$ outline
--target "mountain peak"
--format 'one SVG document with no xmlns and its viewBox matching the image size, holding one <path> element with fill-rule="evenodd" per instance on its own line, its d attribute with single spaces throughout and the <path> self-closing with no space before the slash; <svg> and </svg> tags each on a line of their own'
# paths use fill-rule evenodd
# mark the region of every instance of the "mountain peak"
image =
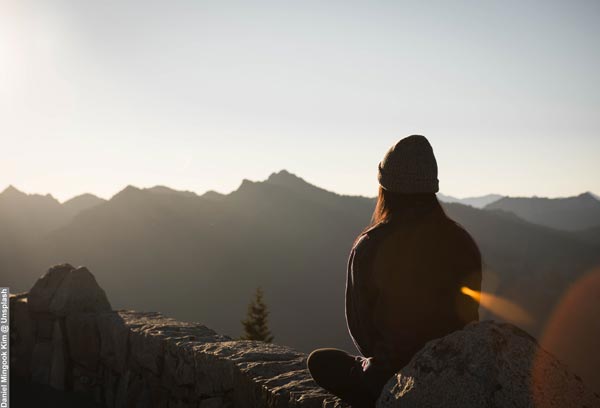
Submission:
<svg viewBox="0 0 600 408">
<path fill-rule="evenodd" d="M 63 204 L 66 204 L 67 202 L 83 200 L 97 200 L 104 201 L 103 199 L 93 194 L 89 193 L 83 193 L 81 194 L 73 197 L 65 201 Z"/>
<path fill-rule="evenodd" d="M 84 210 L 88 209 L 105 202 L 105 200 L 94 195 L 89 193 L 85 193 L 74 197 L 62 203 L 63 207 L 67 208 L 71 213 L 76 214 Z"/>
<path fill-rule="evenodd" d="M 210 191 L 207 191 L 199 197 L 211 200 L 220 200 L 224 198 L 225 196 L 224 194 L 217 192 L 213 190 L 208 190 Z"/>
<path fill-rule="evenodd" d="M 295 174 L 291 173 L 284 169 L 283 169 L 278 172 L 271 174 L 266 181 L 268 183 L 278 185 L 287 185 L 310 184 L 300 177 L 296 176 Z"/>
<path fill-rule="evenodd" d="M 198 195 L 195 193 L 190 191 L 178 190 L 172 189 L 172 188 L 160 185 L 158 185 L 153 187 L 145 189 L 147 191 L 158 194 L 168 194 L 184 196 L 192 197 Z"/>
<path fill-rule="evenodd" d="M 10 185 L 0 193 L 1 195 L 5 195 L 22 196 L 26 195 L 25 193 L 19 190 L 12 185 Z"/>
<path fill-rule="evenodd" d="M 578 198 L 580 198 L 588 200 L 598 200 L 596 196 L 592 193 L 588 191 L 589 192 L 585 192 L 579 195 Z"/>
<path fill-rule="evenodd" d="M 5 190 L 0 193 L 0 197 L 7 198 L 11 200 L 33 200 L 39 202 L 52 202 L 54 206 L 54 204 L 59 205 L 60 203 L 50 194 L 28 194 L 16 188 L 12 185 L 9 185 Z"/>
<path fill-rule="evenodd" d="M 123 197 L 127 197 L 137 195 L 142 192 L 142 190 L 132 185 L 127 185 L 127 186 L 117 193 L 111 198 L 111 201 L 115 199 L 119 199 Z"/>
<path fill-rule="evenodd" d="M 127 185 L 121 192 L 137 192 L 141 191 L 141 189 L 135 186 L 131 185 Z"/>
</svg>

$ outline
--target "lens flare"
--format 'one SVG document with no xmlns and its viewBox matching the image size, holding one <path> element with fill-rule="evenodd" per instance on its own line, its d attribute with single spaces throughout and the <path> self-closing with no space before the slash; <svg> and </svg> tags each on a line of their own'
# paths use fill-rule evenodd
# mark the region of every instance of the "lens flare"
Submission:
<svg viewBox="0 0 600 408">
<path fill-rule="evenodd" d="M 567 289 L 549 319 L 540 339 L 540 345 L 555 355 L 563 362 L 576 374 L 582 377 L 585 384 L 596 392 L 600 392 L 600 355 L 597 351 L 600 341 L 600 266 L 582 276 Z M 545 373 L 544 358 L 540 354 L 534 366 L 534 386 L 559 389 Z"/>
<path fill-rule="evenodd" d="M 479 302 L 481 307 L 483 307 L 504 320 L 520 325 L 527 326 L 533 322 L 531 315 L 520 306 L 508 300 L 490 293 L 477 291 L 463 285 L 461 292 Z"/>
</svg>

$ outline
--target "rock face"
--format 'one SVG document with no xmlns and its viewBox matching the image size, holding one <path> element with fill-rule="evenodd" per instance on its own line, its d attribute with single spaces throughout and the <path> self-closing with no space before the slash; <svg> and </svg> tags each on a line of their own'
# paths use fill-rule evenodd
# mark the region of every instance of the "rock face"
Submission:
<svg viewBox="0 0 600 408">
<path fill-rule="evenodd" d="M 377 404 L 378 408 L 405 407 L 526 407 L 539 408 L 600 407 L 600 396 L 589 391 L 577 376 L 569 372 L 568 368 L 547 352 L 539 347 L 535 339 L 513 325 L 487 321 L 472 324 L 443 338 L 431 341 L 398 373 L 386 384 Z"/>
<path fill-rule="evenodd" d="M 345 407 L 343 403 L 317 386 L 306 369 L 306 355 L 287 347 L 253 341 L 235 341 L 197 323 L 179 322 L 156 313 L 112 310 L 104 292 L 87 269 L 64 264 L 52 268 L 36 282 L 29 294 L 11 295 L 11 361 L 14 374 L 59 390 L 89 393 L 101 406 L 113 408 L 127 407 L 204 408 L 240 407 Z M 472 324 L 443 338 L 431 341 L 398 373 L 386 384 L 378 402 L 378 408 L 403 407 L 529 407 L 533 408 L 560 407 L 600 407 L 600 396 L 589 391 L 578 377 L 570 373 L 566 366 L 538 346 L 535 339 L 513 325 L 487 321 Z"/>
<path fill-rule="evenodd" d="M 11 362 L 16 374 L 37 383 L 46 384 L 58 390 L 85 392 L 105 407 L 175 407 L 188 408 L 255 407 L 341 407 L 345 405 L 317 386 L 306 369 L 306 355 L 286 347 L 252 341 L 235 341 L 197 323 L 179 322 L 156 313 L 144 313 L 129 311 L 112 311 L 105 294 L 87 269 L 64 264 L 52 268 L 37 281 L 29 294 L 11 295 L 11 308 L 14 317 L 11 322 Z"/>
<path fill-rule="evenodd" d="M 28 294 L 11 296 L 11 307 L 16 317 L 10 322 L 13 326 L 12 335 L 14 349 L 10 355 L 16 374 L 30 378 L 36 383 L 49 384 L 53 387 L 61 390 L 65 389 L 69 366 L 67 342 L 65 335 L 66 319 L 86 313 L 98 313 L 110 311 L 111 307 L 106 295 L 93 276 L 86 268 L 75 268 L 67 263 L 50 268 L 34 285 Z M 87 343 L 73 342 L 71 347 L 90 347 Z"/>
<path fill-rule="evenodd" d="M 68 264 L 61 264 L 53 267 L 35 283 L 29 293 L 29 308 L 32 312 L 44 313 L 48 312 L 54 315 L 63 317 L 75 313 L 94 313 L 110 311 L 111 307 L 104 291 L 100 288 L 92 274 L 85 267 L 75 268 Z"/>
</svg>

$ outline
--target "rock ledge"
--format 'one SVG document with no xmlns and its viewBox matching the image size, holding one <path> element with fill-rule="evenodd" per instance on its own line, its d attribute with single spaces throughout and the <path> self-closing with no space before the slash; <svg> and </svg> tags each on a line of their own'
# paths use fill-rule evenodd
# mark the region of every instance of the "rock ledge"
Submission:
<svg viewBox="0 0 600 408">
<path fill-rule="evenodd" d="M 378 402 L 378 408 L 400 407 L 404 408 L 419 407 L 536 407 L 541 408 L 600 407 L 600 397 L 587 389 L 580 378 L 570 372 L 566 366 L 540 347 L 535 339 L 514 325 L 489 321 L 470 324 L 464 329 L 430 342 L 398 373 L 386 385 Z"/>
</svg>

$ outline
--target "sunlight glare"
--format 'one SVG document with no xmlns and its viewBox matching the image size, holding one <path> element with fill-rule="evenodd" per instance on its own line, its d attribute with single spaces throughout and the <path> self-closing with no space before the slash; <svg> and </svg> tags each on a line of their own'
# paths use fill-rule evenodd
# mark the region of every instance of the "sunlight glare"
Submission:
<svg viewBox="0 0 600 408">
<path fill-rule="evenodd" d="M 481 292 L 473 290 L 465 286 L 460 289 L 462 293 L 478 301 L 480 305 L 499 317 L 506 320 L 517 324 L 528 325 L 532 323 L 533 319 L 528 312 L 518 305 L 506 299 L 487 292 Z"/>
</svg>

